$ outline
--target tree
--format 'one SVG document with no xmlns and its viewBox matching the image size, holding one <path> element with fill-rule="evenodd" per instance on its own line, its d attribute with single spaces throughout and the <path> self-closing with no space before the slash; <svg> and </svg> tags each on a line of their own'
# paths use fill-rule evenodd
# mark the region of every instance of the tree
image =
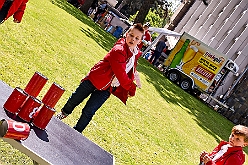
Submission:
<svg viewBox="0 0 248 165">
<path fill-rule="evenodd" d="M 168 3 L 168 1 L 166 0 L 118 0 L 118 7 L 116 6 L 117 9 L 127 17 L 129 18 L 131 15 L 135 15 L 135 14 L 138 10 L 138 14 L 135 16 L 138 17 L 134 19 L 134 22 L 141 22 L 143 23 L 150 9 L 156 10 L 156 12 L 163 20 L 163 24 L 169 20 L 170 18 L 172 10 L 170 10 L 170 9 L 172 2 Z M 210 0 L 200 0 L 207 6 Z M 196 1 L 194 0 L 181 0 L 182 3 L 186 3 L 192 1 Z"/>
<path fill-rule="evenodd" d="M 140 10 L 139 10 L 137 15 L 135 19 L 134 18 L 134 23 L 142 23 L 144 22 L 147 15 L 151 7 L 151 5 L 155 3 L 155 0 L 144 0 L 144 1 L 141 6 Z"/>
<path fill-rule="evenodd" d="M 158 15 L 162 18 L 167 15 L 166 11 L 168 11 L 168 5 L 167 0 L 119 0 L 117 6 L 118 4 L 118 7 L 116 6 L 117 9 L 128 18 L 132 15 L 136 15 L 137 17 L 135 21 L 135 22 L 139 22 L 143 23 L 146 17 L 146 16 L 151 8 L 156 10 Z M 137 13 L 138 10 L 138 15 Z"/>
<path fill-rule="evenodd" d="M 163 23 L 161 24 L 164 24 L 168 18 L 169 9 L 170 5 L 168 4 L 167 0 L 118 0 L 118 5 L 117 10 L 121 11 L 123 14 L 129 18 L 131 14 L 132 15 L 134 15 L 138 10 L 138 15 L 137 13 L 135 20 L 134 18 L 134 23 L 139 23 L 137 22 L 144 23 L 146 17 L 149 12 L 150 9 L 153 8 L 159 16 L 160 17 L 163 19 Z M 87 14 L 87 13 L 93 2 L 92 0 L 85 0 L 84 4 L 80 8 L 83 13 Z M 210 0 L 200 0 L 206 5 L 208 5 L 208 1 Z M 190 0 L 180 0 L 186 2 Z M 194 1 L 196 0 L 192 0 Z"/>
</svg>

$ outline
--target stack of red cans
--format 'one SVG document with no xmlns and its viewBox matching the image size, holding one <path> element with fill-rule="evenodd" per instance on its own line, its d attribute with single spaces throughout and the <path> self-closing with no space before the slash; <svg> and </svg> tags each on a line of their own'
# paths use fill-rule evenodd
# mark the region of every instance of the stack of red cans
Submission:
<svg viewBox="0 0 248 165">
<path fill-rule="evenodd" d="M 54 108 L 56 104 L 61 97 L 65 90 L 62 87 L 55 83 L 53 83 L 43 98 L 42 101 L 37 98 L 40 92 L 47 82 L 48 78 L 36 71 L 23 91 L 20 87 L 16 87 L 8 98 L 3 106 L 5 110 L 9 112 L 18 116 L 25 122 L 31 123 L 38 128 L 42 130 L 46 130 L 45 129 L 52 117 L 56 112 Z M 5 128 L 2 128 L 2 132 L 6 132 L 3 137 L 8 137 L 8 129 L 11 129 L 10 125 L 9 127 Z M 5 127 L 2 123 L 11 123 L 13 126 L 13 122 L 7 121 L 0 123 L 0 128 Z M 24 131 L 26 136 L 28 134 Z M 20 134 L 18 131 L 15 133 Z M 16 135 L 20 138 L 21 136 Z M 27 130 L 29 129 L 24 129 Z"/>
</svg>

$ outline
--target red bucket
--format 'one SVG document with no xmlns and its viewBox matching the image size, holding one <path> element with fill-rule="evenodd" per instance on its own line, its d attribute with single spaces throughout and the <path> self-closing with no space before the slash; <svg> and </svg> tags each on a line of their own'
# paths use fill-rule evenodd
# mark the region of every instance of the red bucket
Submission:
<svg viewBox="0 0 248 165">
<path fill-rule="evenodd" d="M 18 112 L 19 108 L 21 108 L 22 105 L 25 101 L 28 96 L 29 95 L 25 93 L 21 88 L 17 87 L 16 87 L 11 94 L 3 106 L 5 110 L 7 110 L 9 112 L 14 114 Z"/>
<path fill-rule="evenodd" d="M 7 120 L 3 119 L 0 122 L 0 135 L 1 137 L 13 139 L 18 140 L 24 140 L 28 138 L 30 131 L 30 126 L 26 123 L 19 122 L 11 120 Z"/>
<path fill-rule="evenodd" d="M 41 101 L 31 96 L 30 96 L 21 108 L 18 114 L 18 116 L 22 119 L 27 122 L 30 122 L 33 116 L 36 112 L 37 110 L 38 112 L 40 105 L 41 107 Z"/>
<path fill-rule="evenodd" d="M 30 80 L 26 87 L 25 87 L 24 91 L 30 95 L 34 97 L 37 97 L 41 90 L 44 86 L 46 83 L 48 79 L 48 78 L 41 74 L 42 73 L 36 72 L 35 73 L 33 76 Z"/>
<path fill-rule="evenodd" d="M 56 112 L 55 109 L 45 105 L 43 105 L 43 106 L 40 110 L 38 114 L 34 119 L 33 121 L 33 125 L 40 129 L 44 130 L 50 121 L 52 117 L 55 113 Z"/>
<path fill-rule="evenodd" d="M 65 90 L 65 89 L 58 85 L 59 84 L 53 83 L 52 85 L 44 97 L 43 96 L 42 102 L 46 105 L 52 107 L 50 108 L 54 108 L 54 107 L 58 101 L 61 97 Z"/>
</svg>

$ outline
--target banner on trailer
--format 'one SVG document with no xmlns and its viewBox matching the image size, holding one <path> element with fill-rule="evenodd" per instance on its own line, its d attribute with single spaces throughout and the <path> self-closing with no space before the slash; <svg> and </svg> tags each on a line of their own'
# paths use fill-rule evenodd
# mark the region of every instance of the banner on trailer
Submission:
<svg viewBox="0 0 248 165">
<path fill-rule="evenodd" d="M 210 47 L 201 41 L 186 33 L 184 33 L 181 37 L 178 42 L 174 48 L 171 52 L 164 64 L 166 67 L 173 68 L 180 70 L 187 75 L 189 75 L 194 81 L 196 85 L 205 90 L 209 88 L 217 75 L 224 66 L 224 65 L 228 59 L 225 55 Z M 187 45 L 185 44 L 188 40 L 189 42 Z M 186 46 L 186 48 L 182 47 Z"/>
</svg>

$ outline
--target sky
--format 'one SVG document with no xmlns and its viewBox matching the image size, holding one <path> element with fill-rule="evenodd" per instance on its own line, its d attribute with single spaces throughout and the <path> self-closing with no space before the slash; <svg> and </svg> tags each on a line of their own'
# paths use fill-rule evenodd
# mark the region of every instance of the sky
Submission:
<svg viewBox="0 0 248 165">
<path fill-rule="evenodd" d="M 172 5 L 172 10 L 175 10 L 177 7 L 181 2 L 181 0 L 167 0 L 168 2 L 172 2 L 173 6 Z"/>
</svg>

